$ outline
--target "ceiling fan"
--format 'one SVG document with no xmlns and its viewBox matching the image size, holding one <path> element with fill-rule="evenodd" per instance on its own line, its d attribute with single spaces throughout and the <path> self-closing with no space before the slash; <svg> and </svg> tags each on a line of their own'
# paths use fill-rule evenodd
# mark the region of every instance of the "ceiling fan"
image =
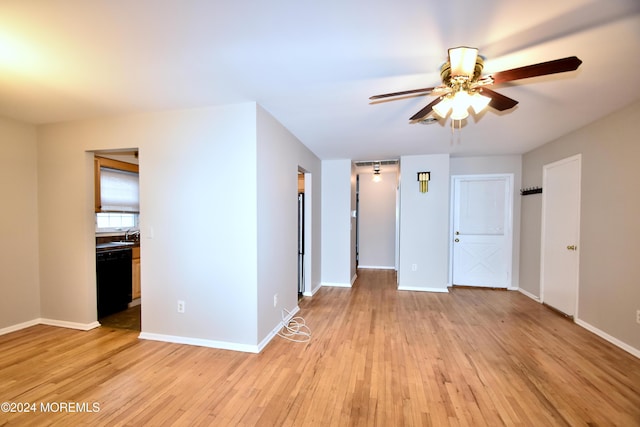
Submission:
<svg viewBox="0 0 640 427">
<path fill-rule="evenodd" d="M 528 78 L 565 72 L 577 70 L 582 61 L 575 56 L 529 65 L 498 72 L 482 77 L 484 58 L 478 54 L 478 49 L 462 46 L 448 49 L 448 61 L 441 66 L 441 73 L 442 84 L 438 86 L 397 92 L 371 96 L 371 100 L 417 94 L 428 93 L 438 97 L 411 117 L 409 121 L 418 121 L 422 120 L 433 111 L 440 117 L 446 118 L 450 111 L 452 120 L 462 120 L 468 116 L 470 107 L 476 114 L 484 109 L 487 105 L 501 111 L 507 110 L 517 105 L 518 101 L 491 90 L 487 86 Z"/>
</svg>

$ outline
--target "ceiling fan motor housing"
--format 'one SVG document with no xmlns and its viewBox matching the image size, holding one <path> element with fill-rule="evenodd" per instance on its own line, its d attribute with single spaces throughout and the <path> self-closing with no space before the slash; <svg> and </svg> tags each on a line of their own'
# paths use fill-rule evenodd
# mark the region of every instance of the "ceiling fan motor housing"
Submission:
<svg viewBox="0 0 640 427">
<path fill-rule="evenodd" d="M 470 82 L 475 82 L 481 77 L 484 65 L 484 60 L 479 54 L 476 59 L 473 76 L 470 80 L 465 76 L 454 76 L 452 80 L 451 74 L 451 65 L 449 61 L 445 62 L 441 67 L 440 74 L 442 82 L 446 85 L 450 87 L 454 85 L 453 81 L 455 82 L 461 78 Z"/>
</svg>

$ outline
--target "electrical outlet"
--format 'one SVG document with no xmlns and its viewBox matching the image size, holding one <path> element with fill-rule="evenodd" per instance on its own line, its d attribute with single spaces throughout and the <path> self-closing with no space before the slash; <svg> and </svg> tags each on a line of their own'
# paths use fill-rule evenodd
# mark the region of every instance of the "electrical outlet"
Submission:
<svg viewBox="0 0 640 427">
<path fill-rule="evenodd" d="M 636 317 L 636 321 L 639 325 L 640 323 L 640 310 L 637 310 Z"/>
<path fill-rule="evenodd" d="M 184 313 L 185 311 L 185 302 L 182 300 L 178 300 L 177 303 L 177 312 L 180 313 Z"/>
<path fill-rule="evenodd" d="M 411 269 L 413 271 L 417 271 L 417 264 L 412 264 Z"/>
<path fill-rule="evenodd" d="M 273 301 L 274 308 L 277 307 L 278 299 L 278 294 L 274 294 Z"/>
</svg>

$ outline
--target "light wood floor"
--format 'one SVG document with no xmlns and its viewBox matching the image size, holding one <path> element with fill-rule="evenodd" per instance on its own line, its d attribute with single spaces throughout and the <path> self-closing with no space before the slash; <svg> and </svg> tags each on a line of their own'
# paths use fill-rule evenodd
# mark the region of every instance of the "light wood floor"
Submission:
<svg viewBox="0 0 640 427">
<path fill-rule="evenodd" d="M 135 332 L 105 328 L 84 332 L 39 325 L 0 337 L 0 402 L 60 402 L 99 403 L 99 413 L 54 413 L 0 414 L 0 425 L 201 425 L 324 426 L 329 425 L 388 426 L 504 425 L 563 426 L 629 426 L 640 425 L 640 360 L 516 292 L 457 288 L 448 294 L 396 292 L 393 272 L 362 270 L 353 289 L 325 288 L 300 303 L 301 313 L 314 334 L 309 344 L 291 343 L 277 336 L 260 355 L 140 340 Z"/>
</svg>

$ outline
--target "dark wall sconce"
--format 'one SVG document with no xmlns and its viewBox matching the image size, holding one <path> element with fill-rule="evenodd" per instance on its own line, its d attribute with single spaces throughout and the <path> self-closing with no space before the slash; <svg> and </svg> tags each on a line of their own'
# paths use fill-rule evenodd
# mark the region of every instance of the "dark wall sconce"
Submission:
<svg viewBox="0 0 640 427">
<path fill-rule="evenodd" d="M 428 192 L 428 183 L 430 179 L 430 172 L 418 172 L 417 175 L 417 179 L 419 183 L 419 189 L 421 193 L 425 193 Z"/>
</svg>

